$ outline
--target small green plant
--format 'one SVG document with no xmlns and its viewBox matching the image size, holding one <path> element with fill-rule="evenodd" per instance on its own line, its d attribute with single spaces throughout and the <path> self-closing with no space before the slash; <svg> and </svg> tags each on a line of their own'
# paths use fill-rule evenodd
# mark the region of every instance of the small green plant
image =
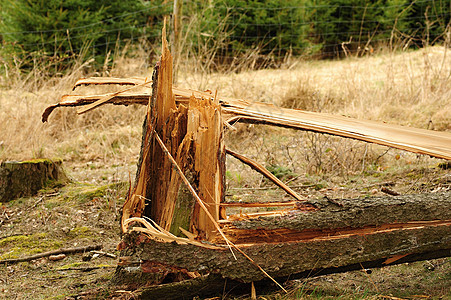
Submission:
<svg viewBox="0 0 451 300">
<path fill-rule="evenodd" d="M 266 169 L 279 179 L 283 180 L 290 179 L 296 176 L 296 175 L 290 168 L 283 166 L 282 166 L 275 164 L 270 164 L 266 166 Z"/>
</svg>

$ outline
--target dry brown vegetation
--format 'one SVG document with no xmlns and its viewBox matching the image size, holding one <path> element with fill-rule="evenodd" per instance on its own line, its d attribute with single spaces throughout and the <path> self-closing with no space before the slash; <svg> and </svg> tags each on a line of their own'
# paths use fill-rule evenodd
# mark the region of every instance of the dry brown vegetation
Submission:
<svg viewBox="0 0 451 300">
<path fill-rule="evenodd" d="M 339 60 L 321 61 L 288 60 L 280 69 L 211 72 L 198 66 L 196 62 L 179 65 L 177 86 L 189 88 L 217 90 L 219 95 L 272 103 L 286 107 L 304 109 L 436 130 L 451 131 L 451 53 L 448 47 L 436 46 L 415 51 L 395 53 L 383 51 L 377 55 Z M 0 160 L 21 160 L 33 158 L 62 158 L 70 176 L 78 182 L 104 184 L 127 181 L 134 176 L 141 142 L 141 132 L 145 108 L 138 106 L 104 106 L 81 116 L 76 115 L 75 109 L 63 108 L 55 111 L 48 123 L 42 124 L 40 118 L 45 107 L 58 101 L 61 95 L 68 93 L 77 78 L 98 75 L 122 77 L 131 76 L 150 76 L 151 68 L 142 55 L 133 59 L 118 56 L 112 68 L 105 68 L 104 73 L 91 73 L 89 63 L 78 64 L 70 75 L 50 78 L 40 77 L 46 71 L 38 67 L 28 76 L 11 67 L 0 79 Z M 307 197 L 329 196 L 336 197 L 350 197 L 381 193 L 381 187 L 386 186 L 402 194 L 447 189 L 451 187 L 451 174 L 437 165 L 443 161 L 366 143 L 319 134 L 257 125 L 242 124 L 226 132 L 226 142 L 229 147 L 263 164 L 274 174 Z M 52 196 L 30 209 L 39 198 L 17 201 L 3 207 L 0 213 L 15 216 L 15 221 L 3 219 L 2 236 L 17 233 L 37 234 L 49 231 L 49 242 L 64 240 L 57 245 L 49 244 L 49 248 L 76 243 L 76 239 L 81 239 L 81 244 L 91 242 L 86 232 L 79 232 L 78 228 L 91 228 L 93 239 L 106 240 L 107 250 L 114 251 L 115 233 L 104 236 L 106 231 L 114 232 L 116 200 L 119 204 L 126 189 L 114 189 L 114 198 L 111 193 L 87 199 L 73 196 L 88 194 L 84 185 L 82 190 L 58 190 L 56 199 Z M 317 297 L 368 298 L 379 299 L 377 295 L 393 294 L 399 296 L 417 294 L 450 297 L 450 259 L 390 268 L 395 274 L 413 274 L 410 289 L 386 270 L 375 271 L 370 279 L 364 272 L 309 279 L 301 283 L 301 288 L 292 293 L 292 298 Z M 258 198 L 262 200 L 285 197 L 284 193 L 274 187 L 261 176 L 232 158 L 227 158 L 227 197 L 244 201 Z M 27 298 L 28 294 L 21 294 L 24 282 L 18 279 L 7 285 L 0 276 L 0 297 L 6 295 Z M 5 269 L 17 275 L 26 277 L 42 267 L 43 262 Z M 81 288 L 66 282 L 61 297 L 79 292 Z M 102 274 L 91 281 L 99 284 L 110 276 Z M 2 256 L 13 248 L 1 244 Z M 45 298 L 56 294 L 45 292 L 45 287 L 39 290 Z M 32 220 L 40 225 L 36 228 L 28 226 Z M 105 92 L 105 87 L 95 87 L 99 93 Z M 19 216 L 24 208 L 29 217 Z M 437 273 L 427 268 L 432 264 Z M 21 225 L 31 229 L 27 233 Z M 43 195 L 55 193 L 47 190 Z"/>
</svg>

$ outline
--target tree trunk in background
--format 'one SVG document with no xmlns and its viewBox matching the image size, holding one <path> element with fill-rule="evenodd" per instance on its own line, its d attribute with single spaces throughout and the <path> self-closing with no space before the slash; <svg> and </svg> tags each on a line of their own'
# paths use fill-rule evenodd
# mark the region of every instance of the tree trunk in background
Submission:
<svg viewBox="0 0 451 300">
<path fill-rule="evenodd" d="M 2 162 L 0 166 L 0 202 L 7 202 L 14 199 L 22 197 L 27 197 L 35 195 L 39 190 L 48 186 L 63 184 L 67 183 L 69 181 L 62 167 L 62 160 L 38 159 L 35 160 L 25 161 L 21 162 L 13 161 Z"/>
</svg>

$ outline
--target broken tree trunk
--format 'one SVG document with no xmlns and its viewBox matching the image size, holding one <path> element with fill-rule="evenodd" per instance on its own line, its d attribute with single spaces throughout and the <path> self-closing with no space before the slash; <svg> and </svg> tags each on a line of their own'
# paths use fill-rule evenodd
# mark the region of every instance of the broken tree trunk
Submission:
<svg viewBox="0 0 451 300">
<path fill-rule="evenodd" d="M 375 267 L 407 261 L 413 256 L 417 260 L 451 256 L 451 192 L 433 194 L 370 198 L 350 200 L 318 200 L 302 203 L 315 208 L 306 211 L 302 209 L 293 209 L 280 216 L 238 220 L 222 223 L 222 228 L 225 235 L 267 272 L 274 277 L 282 277 L 305 272 L 316 272 L 322 269 L 332 269 L 361 264 Z M 170 243 L 162 243 L 142 235 L 134 234 L 126 237 L 121 245 L 123 249 L 122 255 L 133 257 L 133 261 L 141 262 L 148 270 L 151 265 L 163 265 L 174 270 L 196 271 L 204 273 L 218 274 L 225 278 L 248 282 L 265 279 L 265 275 L 245 257 L 238 253 L 236 260 L 220 238 L 213 241 L 217 246 L 223 245 L 221 249 L 198 245 Z"/>
<path fill-rule="evenodd" d="M 219 205 L 224 197 L 225 149 L 223 144 L 221 110 L 219 103 L 213 99 L 199 99 L 192 96 L 187 103 L 177 105 L 172 90 L 172 57 L 164 40 L 163 45 L 163 53 L 160 63 L 156 66 L 153 77 L 153 92 L 148 105 L 148 110 L 143 129 L 143 135 L 141 152 L 135 186 L 124 205 L 122 223 L 124 233 L 127 229 L 124 223 L 128 218 L 145 216 L 150 218 L 164 230 L 180 236 L 181 230 L 192 232 L 200 238 L 209 239 L 213 236 L 214 224 L 182 183 L 182 175 L 190 179 L 191 184 L 215 221 L 219 221 Z M 174 158 L 175 162 L 180 168 L 181 174 L 173 167 L 170 157 Z M 161 139 L 165 149 L 157 143 L 156 138 Z"/>
<path fill-rule="evenodd" d="M 354 200 L 336 200 L 328 199 L 292 202 L 291 207 L 284 210 L 226 216 L 224 200 L 225 150 L 222 139 L 222 125 L 221 107 L 232 116 L 230 122 L 242 117 L 255 122 L 279 122 L 278 125 L 297 127 L 315 131 L 324 125 L 316 125 L 310 128 L 297 118 L 298 112 L 290 112 L 285 116 L 277 112 L 257 115 L 252 106 L 240 108 L 241 102 L 234 103 L 232 108 L 224 102 L 220 106 L 214 97 L 202 98 L 202 93 L 192 95 L 185 100 L 176 102 L 171 84 L 171 58 L 164 42 L 163 56 L 153 75 L 153 89 L 143 130 L 143 141 L 135 186 L 124 207 L 122 225 L 125 237 L 118 247 L 121 251 L 120 266 L 136 265 L 143 273 L 158 274 L 150 277 L 154 283 L 160 283 L 170 274 L 212 274 L 243 282 L 259 281 L 271 277 L 283 277 L 326 269 L 331 272 L 361 265 L 378 266 L 416 259 L 449 256 L 451 249 L 451 193 L 358 199 Z M 349 121 L 340 119 L 335 133 L 352 132 L 345 124 Z M 262 170 L 257 164 L 234 154 L 258 170 Z M 256 104 L 266 112 L 270 108 L 265 104 Z M 181 232 L 189 238 L 177 237 Z"/>
</svg>

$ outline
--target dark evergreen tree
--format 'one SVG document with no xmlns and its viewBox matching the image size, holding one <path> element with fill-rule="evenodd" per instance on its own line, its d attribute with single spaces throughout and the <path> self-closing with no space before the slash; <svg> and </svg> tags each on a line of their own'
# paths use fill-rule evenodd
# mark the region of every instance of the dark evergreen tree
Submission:
<svg viewBox="0 0 451 300">
<path fill-rule="evenodd" d="M 170 5 L 163 6 L 161 0 L 148 2 L 140 0 L 112 0 L 108 1 L 88 0 L 1 0 L 0 31 L 3 37 L 3 54 L 7 53 L 10 57 L 14 57 L 24 60 L 31 55 L 39 55 L 39 57 L 51 57 L 60 61 L 66 56 L 70 57 L 83 51 L 87 52 L 88 56 L 95 57 L 98 62 L 102 63 L 108 51 L 128 41 L 137 39 L 143 36 L 148 39 L 153 39 L 159 35 L 161 24 L 162 15 L 167 12 Z M 61 64 L 62 67 L 68 64 Z"/>
</svg>

